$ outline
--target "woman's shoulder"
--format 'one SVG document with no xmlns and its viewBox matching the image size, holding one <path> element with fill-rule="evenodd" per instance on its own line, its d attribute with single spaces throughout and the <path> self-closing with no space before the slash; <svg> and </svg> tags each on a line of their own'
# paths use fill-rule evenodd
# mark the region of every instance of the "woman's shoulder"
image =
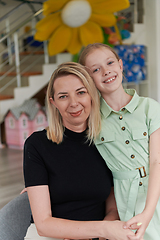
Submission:
<svg viewBox="0 0 160 240">
<path fill-rule="evenodd" d="M 32 143 L 36 141 L 37 142 L 44 141 L 46 139 L 47 141 L 47 133 L 45 129 L 42 130 L 33 132 L 30 136 L 26 139 L 25 144 L 28 143 Z"/>
</svg>

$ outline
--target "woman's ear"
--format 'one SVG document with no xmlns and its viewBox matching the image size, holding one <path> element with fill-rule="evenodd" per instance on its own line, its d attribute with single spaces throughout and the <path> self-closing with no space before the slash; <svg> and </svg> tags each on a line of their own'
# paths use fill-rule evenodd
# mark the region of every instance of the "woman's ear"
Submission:
<svg viewBox="0 0 160 240">
<path fill-rule="evenodd" d="M 121 59 L 119 59 L 119 63 L 121 71 L 123 72 L 123 63 Z"/>
<path fill-rule="evenodd" d="M 52 104 L 56 107 L 55 101 L 54 101 L 52 97 L 49 98 L 51 104 Z"/>
</svg>

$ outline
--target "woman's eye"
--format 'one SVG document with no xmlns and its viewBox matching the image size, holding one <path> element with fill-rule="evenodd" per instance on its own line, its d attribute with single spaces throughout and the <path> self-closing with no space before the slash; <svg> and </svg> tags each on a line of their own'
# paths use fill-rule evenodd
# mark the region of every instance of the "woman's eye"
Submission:
<svg viewBox="0 0 160 240">
<path fill-rule="evenodd" d="M 107 64 L 110 65 L 114 62 L 112 61 L 111 61 Z"/>
<path fill-rule="evenodd" d="M 66 95 L 63 95 L 59 97 L 59 99 L 63 99 L 67 97 Z"/>
<path fill-rule="evenodd" d="M 85 94 L 87 92 L 83 91 L 78 92 L 79 95 Z"/>
</svg>

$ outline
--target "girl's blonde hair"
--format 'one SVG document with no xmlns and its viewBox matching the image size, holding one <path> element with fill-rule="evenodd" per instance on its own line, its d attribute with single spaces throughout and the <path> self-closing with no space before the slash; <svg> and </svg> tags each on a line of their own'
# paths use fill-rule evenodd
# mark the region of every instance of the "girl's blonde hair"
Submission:
<svg viewBox="0 0 160 240">
<path fill-rule="evenodd" d="M 60 113 L 58 109 L 50 102 L 50 98 L 54 99 L 54 83 L 56 79 L 63 76 L 67 76 L 71 74 L 72 74 L 78 77 L 86 88 L 91 98 L 91 112 L 88 119 L 88 124 L 87 137 L 90 142 L 94 141 L 99 133 L 101 129 L 100 103 L 99 98 L 98 92 L 92 79 L 86 70 L 85 67 L 78 63 L 72 62 L 67 62 L 58 66 L 58 67 L 53 73 L 50 79 L 50 81 L 48 85 L 46 96 L 46 104 L 48 123 L 49 125 L 47 129 L 47 138 L 58 144 L 62 142 L 63 138 L 64 130 L 63 121 Z"/>
<path fill-rule="evenodd" d="M 92 43 L 94 44 L 90 44 L 85 47 L 81 53 L 79 59 L 79 63 L 85 66 L 86 57 L 90 54 L 93 50 L 102 48 L 106 48 L 112 52 L 113 52 L 113 53 L 116 57 L 119 62 L 120 59 L 118 55 L 114 50 L 114 49 L 107 45 L 102 43 Z"/>
</svg>

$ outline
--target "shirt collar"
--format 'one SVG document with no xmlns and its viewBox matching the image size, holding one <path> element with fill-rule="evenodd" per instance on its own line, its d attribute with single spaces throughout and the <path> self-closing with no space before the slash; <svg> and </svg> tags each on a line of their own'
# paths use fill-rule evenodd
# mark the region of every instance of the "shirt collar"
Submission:
<svg viewBox="0 0 160 240">
<path fill-rule="evenodd" d="M 125 92 L 130 95 L 133 96 L 131 100 L 125 107 L 125 110 L 126 108 L 128 112 L 132 113 L 135 109 L 136 108 L 139 101 L 139 97 L 135 90 L 133 89 L 125 89 Z M 105 100 L 101 97 L 101 112 L 106 119 L 110 114 L 112 112 L 117 112 L 115 111 L 107 104 Z"/>
</svg>

